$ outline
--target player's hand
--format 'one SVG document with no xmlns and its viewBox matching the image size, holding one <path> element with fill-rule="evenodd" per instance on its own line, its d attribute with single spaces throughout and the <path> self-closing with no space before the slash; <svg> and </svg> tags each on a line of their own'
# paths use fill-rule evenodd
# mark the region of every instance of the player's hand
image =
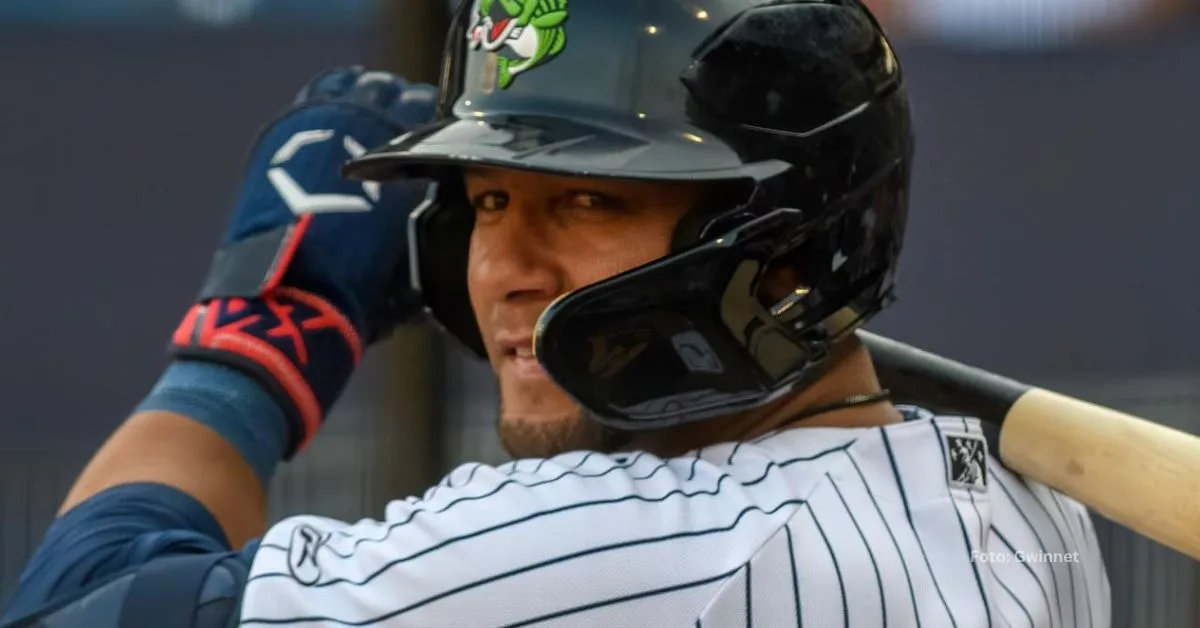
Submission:
<svg viewBox="0 0 1200 628">
<path fill-rule="evenodd" d="M 418 181 L 384 185 L 346 181 L 340 175 L 341 164 L 433 118 L 436 98 L 433 86 L 409 83 L 393 75 L 350 68 L 325 72 L 300 91 L 293 108 L 269 125 L 252 148 L 234 214 L 195 306 L 188 313 L 172 340 L 172 353 L 180 358 L 214 361 L 246 370 L 274 394 L 294 423 L 289 458 L 313 437 L 357 365 L 365 347 L 421 313 L 421 305 L 408 286 L 406 231 L 408 214 L 423 200 L 427 185 Z"/>
</svg>

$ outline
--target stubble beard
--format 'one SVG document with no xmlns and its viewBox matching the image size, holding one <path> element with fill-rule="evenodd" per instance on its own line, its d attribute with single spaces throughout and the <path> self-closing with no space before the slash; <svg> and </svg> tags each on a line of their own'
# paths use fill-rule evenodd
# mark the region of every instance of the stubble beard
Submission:
<svg viewBox="0 0 1200 628">
<path fill-rule="evenodd" d="M 540 419 L 535 420 L 520 416 L 506 415 L 502 399 L 497 416 L 497 429 L 502 447 L 515 459 L 548 458 L 572 451 L 592 451 L 600 453 L 612 453 L 631 442 L 631 434 L 605 426 L 589 417 L 584 409 L 577 406 L 572 410 L 553 420 Z"/>
</svg>

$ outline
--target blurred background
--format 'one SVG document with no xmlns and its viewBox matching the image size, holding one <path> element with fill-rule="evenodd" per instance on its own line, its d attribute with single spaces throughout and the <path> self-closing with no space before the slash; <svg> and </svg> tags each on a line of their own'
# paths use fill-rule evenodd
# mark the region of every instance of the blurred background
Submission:
<svg viewBox="0 0 1200 628">
<path fill-rule="evenodd" d="M 0 232 L 0 538 L 0 597 L 7 594 L 71 482 L 93 450 L 143 396 L 163 366 L 165 341 L 194 295 L 231 203 L 247 143 L 309 77 L 332 65 L 362 63 L 432 80 L 449 7 L 440 0 L 11 0 L 0 4 L 0 187 L 4 194 Z M 1200 137 L 1200 26 L 1194 0 L 873 0 L 903 55 L 920 134 L 913 210 L 899 301 L 872 329 L 939 353 L 1192 431 L 1200 430 L 1200 266 L 1193 257 L 1200 232 L 1198 157 Z M 418 493 L 461 461 L 503 461 L 492 430 L 495 393 L 490 373 L 431 331 L 407 330 L 371 354 L 320 440 L 278 476 L 272 497 L 273 516 L 306 512 L 352 520 L 381 516 L 386 500 Z M 1116 627 L 1175 628 L 1200 625 L 1200 584 L 1195 563 L 1096 516 L 1113 587 Z"/>
</svg>

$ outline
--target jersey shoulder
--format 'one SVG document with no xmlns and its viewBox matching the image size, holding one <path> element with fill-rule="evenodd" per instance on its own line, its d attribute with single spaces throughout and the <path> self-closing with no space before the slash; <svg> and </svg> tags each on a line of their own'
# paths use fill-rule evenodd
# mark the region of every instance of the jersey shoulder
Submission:
<svg viewBox="0 0 1200 628">
<path fill-rule="evenodd" d="M 1112 593 L 1106 566 L 1092 515 L 1087 507 L 1070 497 L 1034 480 L 1019 476 L 998 465 L 992 475 L 993 491 L 993 520 L 988 546 L 988 554 L 996 571 L 1021 571 L 1038 576 L 1054 613 L 1069 625 L 1110 625 L 1112 617 Z"/>
<path fill-rule="evenodd" d="M 403 617 L 423 626 L 504 625 L 550 618 L 579 618 L 580 625 L 620 624 L 630 609 L 652 605 L 661 616 L 696 618 L 718 591 L 804 503 L 804 493 L 824 477 L 822 472 L 799 474 L 801 468 L 819 468 L 843 459 L 853 439 L 845 434 L 833 439 L 807 439 L 797 446 L 781 446 L 769 440 L 713 446 L 683 457 L 664 459 L 641 452 L 617 455 L 577 452 L 542 460 L 524 460 L 496 467 L 478 464 L 461 466 L 423 496 L 389 503 L 382 521 L 366 520 L 351 524 L 308 515 L 285 520 L 268 532 L 258 551 L 243 606 L 244 624 L 289 621 L 325 621 L 357 624 Z"/>
</svg>

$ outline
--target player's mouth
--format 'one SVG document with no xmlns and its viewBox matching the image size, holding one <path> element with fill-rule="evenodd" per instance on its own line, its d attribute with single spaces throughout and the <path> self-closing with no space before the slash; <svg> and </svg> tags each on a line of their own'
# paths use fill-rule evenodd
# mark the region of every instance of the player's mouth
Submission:
<svg viewBox="0 0 1200 628">
<path fill-rule="evenodd" d="M 505 338 L 498 341 L 504 363 L 503 367 L 519 379 L 526 380 L 544 380 L 548 378 L 544 369 L 534 354 L 532 336 Z"/>
</svg>

